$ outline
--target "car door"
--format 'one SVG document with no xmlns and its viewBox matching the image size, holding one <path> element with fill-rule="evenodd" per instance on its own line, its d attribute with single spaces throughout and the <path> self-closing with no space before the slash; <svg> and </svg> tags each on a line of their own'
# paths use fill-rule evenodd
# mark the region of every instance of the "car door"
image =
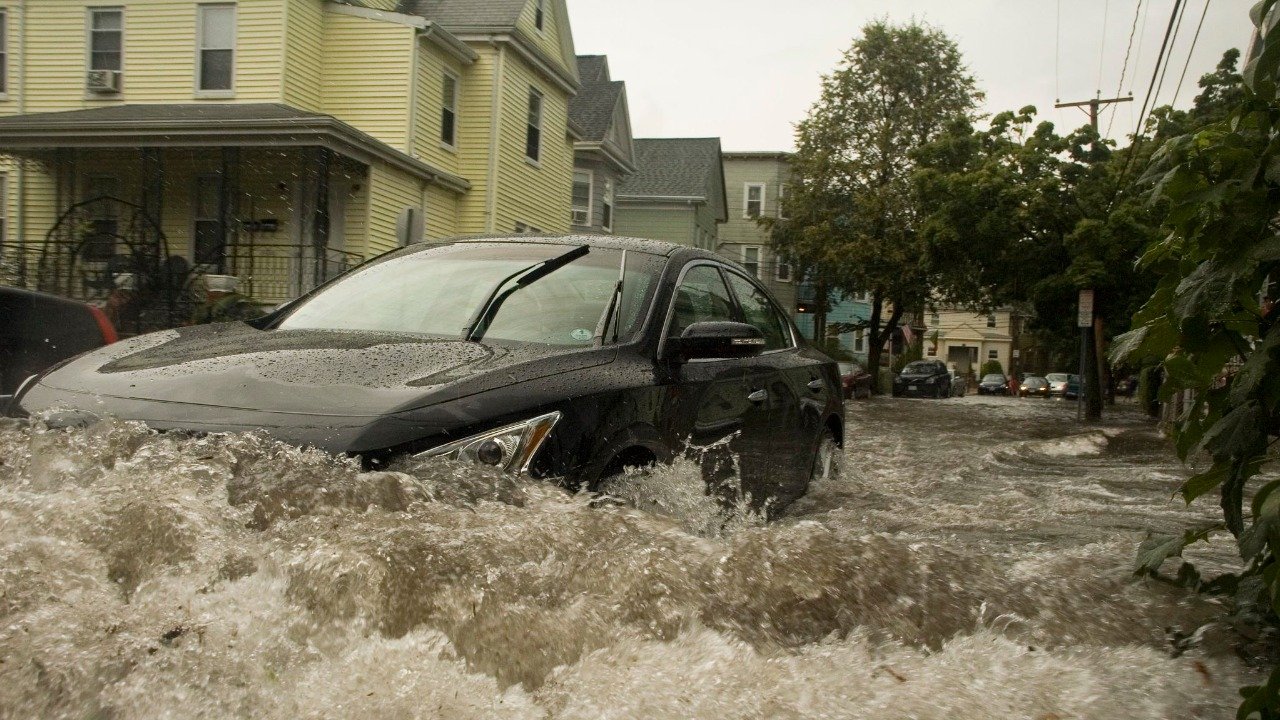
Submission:
<svg viewBox="0 0 1280 720">
<path fill-rule="evenodd" d="M 790 325 L 757 281 L 728 269 L 725 273 L 744 321 L 760 329 L 766 340 L 764 353 L 746 361 L 749 396 L 755 403 L 739 440 L 743 462 L 743 484 L 754 493 L 778 494 L 785 500 L 803 493 L 811 470 L 810 465 L 822 425 L 822 418 L 832 394 L 840 392 L 838 383 L 823 377 L 822 361 L 818 356 L 805 354 L 794 338 Z"/>
<path fill-rule="evenodd" d="M 736 441 L 756 406 L 748 397 L 750 393 L 746 379 L 746 365 L 742 359 L 705 359 L 676 364 L 662 363 L 668 374 L 664 392 L 663 431 L 672 447 L 683 448 L 686 455 L 700 464 L 704 479 L 715 488 L 733 479 L 738 464 Z M 688 326 L 696 322 L 737 320 L 739 316 L 732 297 L 716 264 L 694 263 L 685 269 L 673 295 L 664 333 L 669 337 L 679 337 Z"/>
</svg>

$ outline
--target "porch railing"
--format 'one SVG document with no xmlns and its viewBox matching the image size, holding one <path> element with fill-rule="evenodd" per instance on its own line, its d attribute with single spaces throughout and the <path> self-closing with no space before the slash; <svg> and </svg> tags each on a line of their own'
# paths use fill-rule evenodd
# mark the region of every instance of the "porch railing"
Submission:
<svg viewBox="0 0 1280 720">
<path fill-rule="evenodd" d="M 241 278 L 240 292 L 257 302 L 267 304 L 277 304 L 294 298 L 360 264 L 363 259 L 360 254 L 333 248 L 326 248 L 319 252 L 311 245 L 256 243 L 252 245 L 237 245 L 226 248 L 229 273 Z"/>
</svg>

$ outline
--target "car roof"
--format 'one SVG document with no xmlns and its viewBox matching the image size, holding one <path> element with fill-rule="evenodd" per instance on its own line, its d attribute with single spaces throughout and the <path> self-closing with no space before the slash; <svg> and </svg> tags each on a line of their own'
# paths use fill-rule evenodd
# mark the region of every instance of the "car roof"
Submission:
<svg viewBox="0 0 1280 720">
<path fill-rule="evenodd" d="M 548 234 L 479 235 L 454 238 L 446 242 L 459 243 L 506 243 L 568 245 L 586 245 L 603 249 L 635 251 L 664 256 L 670 256 L 682 250 L 697 250 L 687 246 L 666 242 L 641 238 L 585 234 Z M 708 254 L 711 258 L 718 256 Z"/>
</svg>

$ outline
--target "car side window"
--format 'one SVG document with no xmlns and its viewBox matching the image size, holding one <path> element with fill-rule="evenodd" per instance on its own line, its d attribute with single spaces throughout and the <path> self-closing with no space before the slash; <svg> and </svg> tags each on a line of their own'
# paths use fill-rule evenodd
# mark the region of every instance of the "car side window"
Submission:
<svg viewBox="0 0 1280 720">
<path fill-rule="evenodd" d="M 675 293 L 671 325 L 668 336 L 678 337 L 693 323 L 707 321 L 730 321 L 734 319 L 734 311 L 732 301 L 718 269 L 709 265 L 699 265 L 688 270 Z"/>
<path fill-rule="evenodd" d="M 734 273 L 728 273 L 729 282 L 742 309 L 746 322 L 758 328 L 766 339 L 765 351 L 781 349 L 791 346 L 791 339 L 785 322 L 765 293 L 748 280 Z"/>
</svg>

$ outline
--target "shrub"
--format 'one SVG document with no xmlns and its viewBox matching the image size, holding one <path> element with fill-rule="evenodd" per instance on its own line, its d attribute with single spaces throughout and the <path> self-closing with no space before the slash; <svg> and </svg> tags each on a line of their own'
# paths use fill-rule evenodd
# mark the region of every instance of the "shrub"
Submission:
<svg viewBox="0 0 1280 720">
<path fill-rule="evenodd" d="M 1003 367 L 999 361 L 995 360 L 989 360 L 981 366 L 980 376 L 985 377 L 986 375 L 995 374 L 1004 375 Z"/>
</svg>

